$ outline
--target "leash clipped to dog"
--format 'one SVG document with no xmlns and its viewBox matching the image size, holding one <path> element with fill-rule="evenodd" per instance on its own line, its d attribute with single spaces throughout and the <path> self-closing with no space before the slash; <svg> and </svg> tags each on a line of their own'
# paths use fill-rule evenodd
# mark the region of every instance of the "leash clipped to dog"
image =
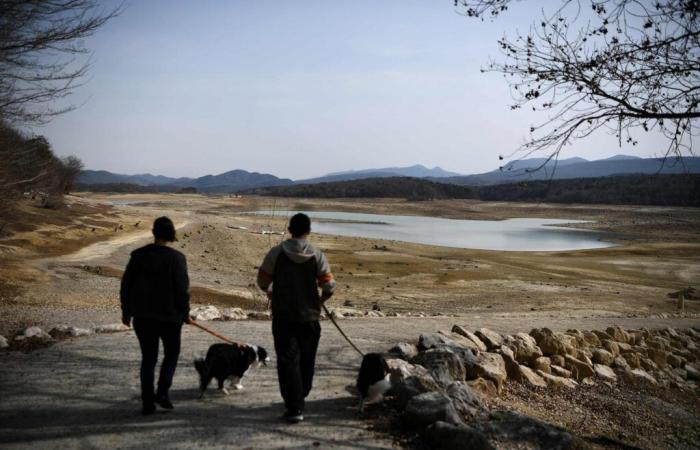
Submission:
<svg viewBox="0 0 700 450">
<path fill-rule="evenodd" d="M 233 345 L 239 346 L 242 345 L 238 343 L 233 341 L 218 333 L 202 325 L 195 321 L 190 321 L 189 324 L 201 329 L 202 330 L 222 340 L 223 341 Z"/>
<path fill-rule="evenodd" d="M 364 358 L 364 354 L 352 341 L 344 332 L 338 324 L 325 305 L 322 305 L 326 315 L 329 319 L 334 325 L 343 337 L 352 347 L 354 349 Z"/>
</svg>

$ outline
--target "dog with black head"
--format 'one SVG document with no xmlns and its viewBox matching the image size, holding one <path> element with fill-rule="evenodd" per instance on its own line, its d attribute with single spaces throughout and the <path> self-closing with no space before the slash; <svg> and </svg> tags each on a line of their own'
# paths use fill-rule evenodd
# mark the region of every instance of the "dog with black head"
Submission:
<svg viewBox="0 0 700 450">
<path fill-rule="evenodd" d="M 391 387 L 389 368 L 385 358 L 382 354 L 376 353 L 367 353 L 363 358 L 357 380 L 356 386 L 360 394 L 360 413 L 364 413 L 364 408 L 366 404 L 378 403 L 383 401 L 384 395 Z"/>
<path fill-rule="evenodd" d="M 252 345 L 242 345 L 221 343 L 212 345 L 208 350 L 205 358 L 195 358 L 194 365 L 200 377 L 200 398 L 204 397 L 205 392 L 212 379 L 217 379 L 218 387 L 226 396 L 230 393 L 223 384 L 228 378 L 229 386 L 236 390 L 244 389 L 240 381 L 250 368 L 256 368 L 261 365 L 266 365 L 270 360 L 267 352 L 263 347 Z"/>
</svg>

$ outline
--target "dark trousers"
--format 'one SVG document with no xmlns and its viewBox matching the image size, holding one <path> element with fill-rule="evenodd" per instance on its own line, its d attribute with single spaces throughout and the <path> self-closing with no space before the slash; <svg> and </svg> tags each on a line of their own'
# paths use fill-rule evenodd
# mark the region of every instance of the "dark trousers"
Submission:
<svg viewBox="0 0 700 450">
<path fill-rule="evenodd" d="M 304 411 L 304 400 L 311 391 L 315 367 L 315 360 L 321 332 L 319 321 L 305 322 L 291 322 L 280 320 L 273 320 L 272 326 L 277 362 L 277 369 L 280 389 L 287 411 Z"/>
<path fill-rule="evenodd" d="M 158 356 L 159 340 L 163 342 L 164 355 L 159 375 L 157 393 L 161 395 L 167 395 L 176 369 L 181 345 L 181 323 L 164 322 L 155 320 L 134 318 L 133 327 L 138 338 L 142 354 L 140 373 L 142 400 L 144 404 L 152 404 L 154 400 L 154 374 Z"/>
</svg>

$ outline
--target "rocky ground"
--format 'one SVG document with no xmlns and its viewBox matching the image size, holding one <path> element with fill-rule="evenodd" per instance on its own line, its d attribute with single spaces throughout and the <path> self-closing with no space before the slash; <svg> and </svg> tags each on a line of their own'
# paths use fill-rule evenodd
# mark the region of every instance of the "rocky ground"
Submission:
<svg viewBox="0 0 700 450">
<path fill-rule="evenodd" d="M 0 235 L 0 332 L 14 351 L 0 353 L 0 441 L 17 446 L 136 446 L 145 438 L 156 438 L 168 447 L 217 446 L 341 446 L 354 447 L 429 446 L 451 434 L 504 448 L 522 448 L 503 436 L 523 427 L 542 431 L 579 445 L 618 448 L 694 448 L 699 415 L 692 328 L 699 325 L 700 302 L 689 295 L 682 313 L 669 293 L 698 285 L 700 275 L 700 212 L 693 209 L 511 204 L 464 201 L 433 202 L 251 199 L 189 195 L 89 195 L 70 198 L 64 211 L 44 211 L 25 205 L 19 221 Z M 137 351 L 132 333 L 103 334 L 120 328 L 108 326 L 118 320 L 118 282 L 130 250 L 149 241 L 149 223 L 159 215 L 170 215 L 178 225 L 180 240 L 174 246 L 187 255 L 193 287 L 192 298 L 198 318 L 225 320 L 208 322 L 230 336 L 271 347 L 266 301 L 254 287 L 255 273 L 264 253 L 282 237 L 259 234 L 262 229 L 282 230 L 287 217 L 264 218 L 240 214 L 244 211 L 271 209 L 313 209 L 423 215 L 494 220 L 510 217 L 546 217 L 596 221 L 582 226 L 612 232 L 620 247 L 576 252 L 494 252 L 444 248 L 398 242 L 316 235 L 312 240 L 327 252 L 340 287 L 331 304 L 335 316 L 364 350 L 384 351 L 402 340 L 422 351 L 407 360 L 425 368 L 430 403 L 453 405 L 455 398 L 473 402 L 480 413 L 472 417 L 462 403 L 448 422 L 431 427 L 416 425 L 406 402 L 370 411 L 369 420 L 359 420 L 346 386 L 353 383 L 360 362 L 327 321 L 319 357 L 320 377 L 314 395 L 313 425 L 292 429 L 278 428 L 274 369 L 251 376 L 252 390 L 209 404 L 193 400 L 194 370 L 182 367 L 177 383 L 189 387 L 177 394 L 183 407 L 174 415 L 161 415 L 145 425 L 135 413 Z M 437 374 L 428 354 L 456 352 L 459 360 L 442 355 L 466 374 L 451 381 Z M 187 329 L 183 365 L 214 340 L 200 331 Z M 474 359 L 506 369 L 503 380 L 487 371 L 474 378 Z M 494 336 L 513 335 L 497 346 L 471 332 L 485 327 L 494 330 Z M 520 343 L 533 341 L 543 355 L 523 362 Z M 615 324 L 630 332 L 624 340 L 605 330 Z M 33 405 L 26 422 L 13 413 L 23 405 Z M 597 343 L 586 333 L 565 333 L 569 330 L 600 330 Z M 240 419 L 240 430 L 233 430 L 227 417 L 232 413 Z M 438 348 L 429 349 L 424 340 L 438 338 Z M 464 335 L 452 333 L 452 324 L 459 324 Z M 652 330 L 674 328 L 678 336 Z M 396 387 L 405 384 L 400 375 L 395 373 Z M 412 429 L 395 426 L 412 422 Z M 533 333 L 532 328 L 555 330 Z"/>
<path fill-rule="evenodd" d="M 153 447 L 182 448 L 284 448 L 384 448 L 432 446 L 429 436 L 421 432 L 427 407 L 414 408 L 417 416 L 408 419 L 397 403 L 415 393 L 402 388 L 411 382 L 398 369 L 394 376 L 396 391 L 385 407 L 371 406 L 364 418 L 358 415 L 356 398 L 347 387 L 353 384 L 361 360 L 327 321 L 323 321 L 316 382 L 307 407 L 307 422 L 295 428 L 276 420 L 281 411 L 273 365 L 248 373 L 243 382 L 246 388 L 227 397 L 214 391 L 202 401 L 197 398 L 197 376 L 190 361 L 217 340 L 192 326 L 184 329 L 182 354 L 172 393 L 177 410 L 145 419 L 138 412 L 138 345 L 132 331 L 63 339 L 49 347 L 29 352 L 0 352 L 0 440 L 5 448 L 142 448 L 144 442 L 154 442 Z M 451 330 L 455 318 L 361 318 L 340 320 L 344 329 L 364 351 L 385 351 L 401 341 L 409 351 L 436 345 L 417 356 L 425 365 L 420 385 L 435 389 L 438 394 L 454 382 L 445 377 L 452 376 L 424 355 L 460 353 L 460 360 L 447 356 L 464 379 L 450 390 L 454 397 L 475 402 L 459 405 L 460 414 L 450 419 L 458 424 L 467 419 L 473 428 L 493 427 L 492 415 L 510 426 L 522 422 L 531 428 L 532 420 L 514 416 L 507 422 L 497 411 L 512 411 L 546 422 L 535 429 L 550 430 L 552 425 L 564 427 L 554 435 L 586 444 L 582 448 L 631 448 L 613 442 L 644 448 L 694 448 L 700 414 L 697 395 L 687 390 L 637 387 L 624 381 L 623 375 L 613 384 L 592 375 L 593 386 L 581 381 L 575 388 L 532 387 L 503 372 L 505 360 L 494 359 L 501 373 L 491 370 L 487 381 L 475 364 L 466 368 L 472 352 L 459 335 L 434 333 L 438 330 Z M 699 326 L 698 320 L 686 319 L 559 319 L 554 329 L 563 331 L 572 327 L 603 329 L 616 323 L 627 329 Z M 208 321 L 206 325 L 229 337 L 272 348 L 270 322 L 264 320 Z M 528 322 L 495 316 L 457 321 L 463 331 L 482 326 L 503 334 L 527 331 L 527 326 L 540 327 L 551 322 L 546 318 L 534 318 Z M 492 379 L 501 380 L 501 394 L 495 394 Z M 524 448 L 506 441 L 498 448 Z M 408 335 L 424 337 L 414 342 L 406 342 Z M 503 353 L 482 352 L 499 358 Z M 531 445 L 526 448 L 554 448 Z M 400 424 L 411 423 L 409 430 Z"/>
</svg>

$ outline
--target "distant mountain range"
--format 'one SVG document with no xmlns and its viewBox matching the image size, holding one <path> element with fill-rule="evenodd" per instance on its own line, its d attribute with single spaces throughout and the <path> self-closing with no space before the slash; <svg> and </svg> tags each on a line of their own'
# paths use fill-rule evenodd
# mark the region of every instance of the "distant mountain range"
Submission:
<svg viewBox="0 0 700 450">
<path fill-rule="evenodd" d="M 173 191 L 179 188 L 187 188 L 192 187 L 201 192 L 213 193 L 218 192 L 235 192 L 258 187 L 275 186 L 293 184 L 292 180 L 279 178 L 270 174 L 264 174 L 242 170 L 233 170 L 217 175 L 208 175 L 197 178 L 172 178 L 159 175 L 144 174 L 134 175 L 124 175 L 103 171 L 84 170 L 78 178 L 78 183 L 82 185 L 119 184 L 132 184 L 140 186 L 157 186 L 169 191 Z"/>
<path fill-rule="evenodd" d="M 700 173 L 700 157 L 687 157 L 680 161 L 669 159 L 664 163 L 660 158 L 644 158 L 622 155 L 617 155 L 610 158 L 593 161 L 588 161 L 582 158 L 571 158 L 554 161 L 543 158 L 533 158 L 508 162 L 500 169 L 485 173 L 469 175 L 461 175 L 436 167 L 430 169 L 420 165 L 405 167 L 393 167 L 331 173 L 321 177 L 295 181 L 266 174 L 241 170 L 234 170 L 216 175 L 208 175 L 197 178 L 174 178 L 153 174 L 122 175 L 106 171 L 84 170 L 79 177 L 78 183 L 87 190 L 91 185 L 114 184 L 122 184 L 152 187 L 168 191 L 175 191 L 182 188 L 195 188 L 199 191 L 208 193 L 237 192 L 264 187 L 298 184 L 310 184 L 378 178 L 399 177 L 423 178 L 435 182 L 471 186 L 477 186 L 534 180 L 555 179 L 590 178 L 629 174 L 649 174 Z"/>
<path fill-rule="evenodd" d="M 548 161 L 543 158 L 535 158 L 517 161 L 506 164 L 500 169 L 480 174 L 434 179 L 439 182 L 471 186 L 511 183 L 515 182 L 554 179 L 592 178 L 619 175 L 646 174 L 657 174 L 700 173 L 700 157 L 686 157 L 681 161 L 670 158 L 665 161 L 661 158 L 643 158 L 621 155 L 617 155 L 610 158 L 593 161 L 588 161 L 581 158 L 575 158 Z"/>
</svg>

